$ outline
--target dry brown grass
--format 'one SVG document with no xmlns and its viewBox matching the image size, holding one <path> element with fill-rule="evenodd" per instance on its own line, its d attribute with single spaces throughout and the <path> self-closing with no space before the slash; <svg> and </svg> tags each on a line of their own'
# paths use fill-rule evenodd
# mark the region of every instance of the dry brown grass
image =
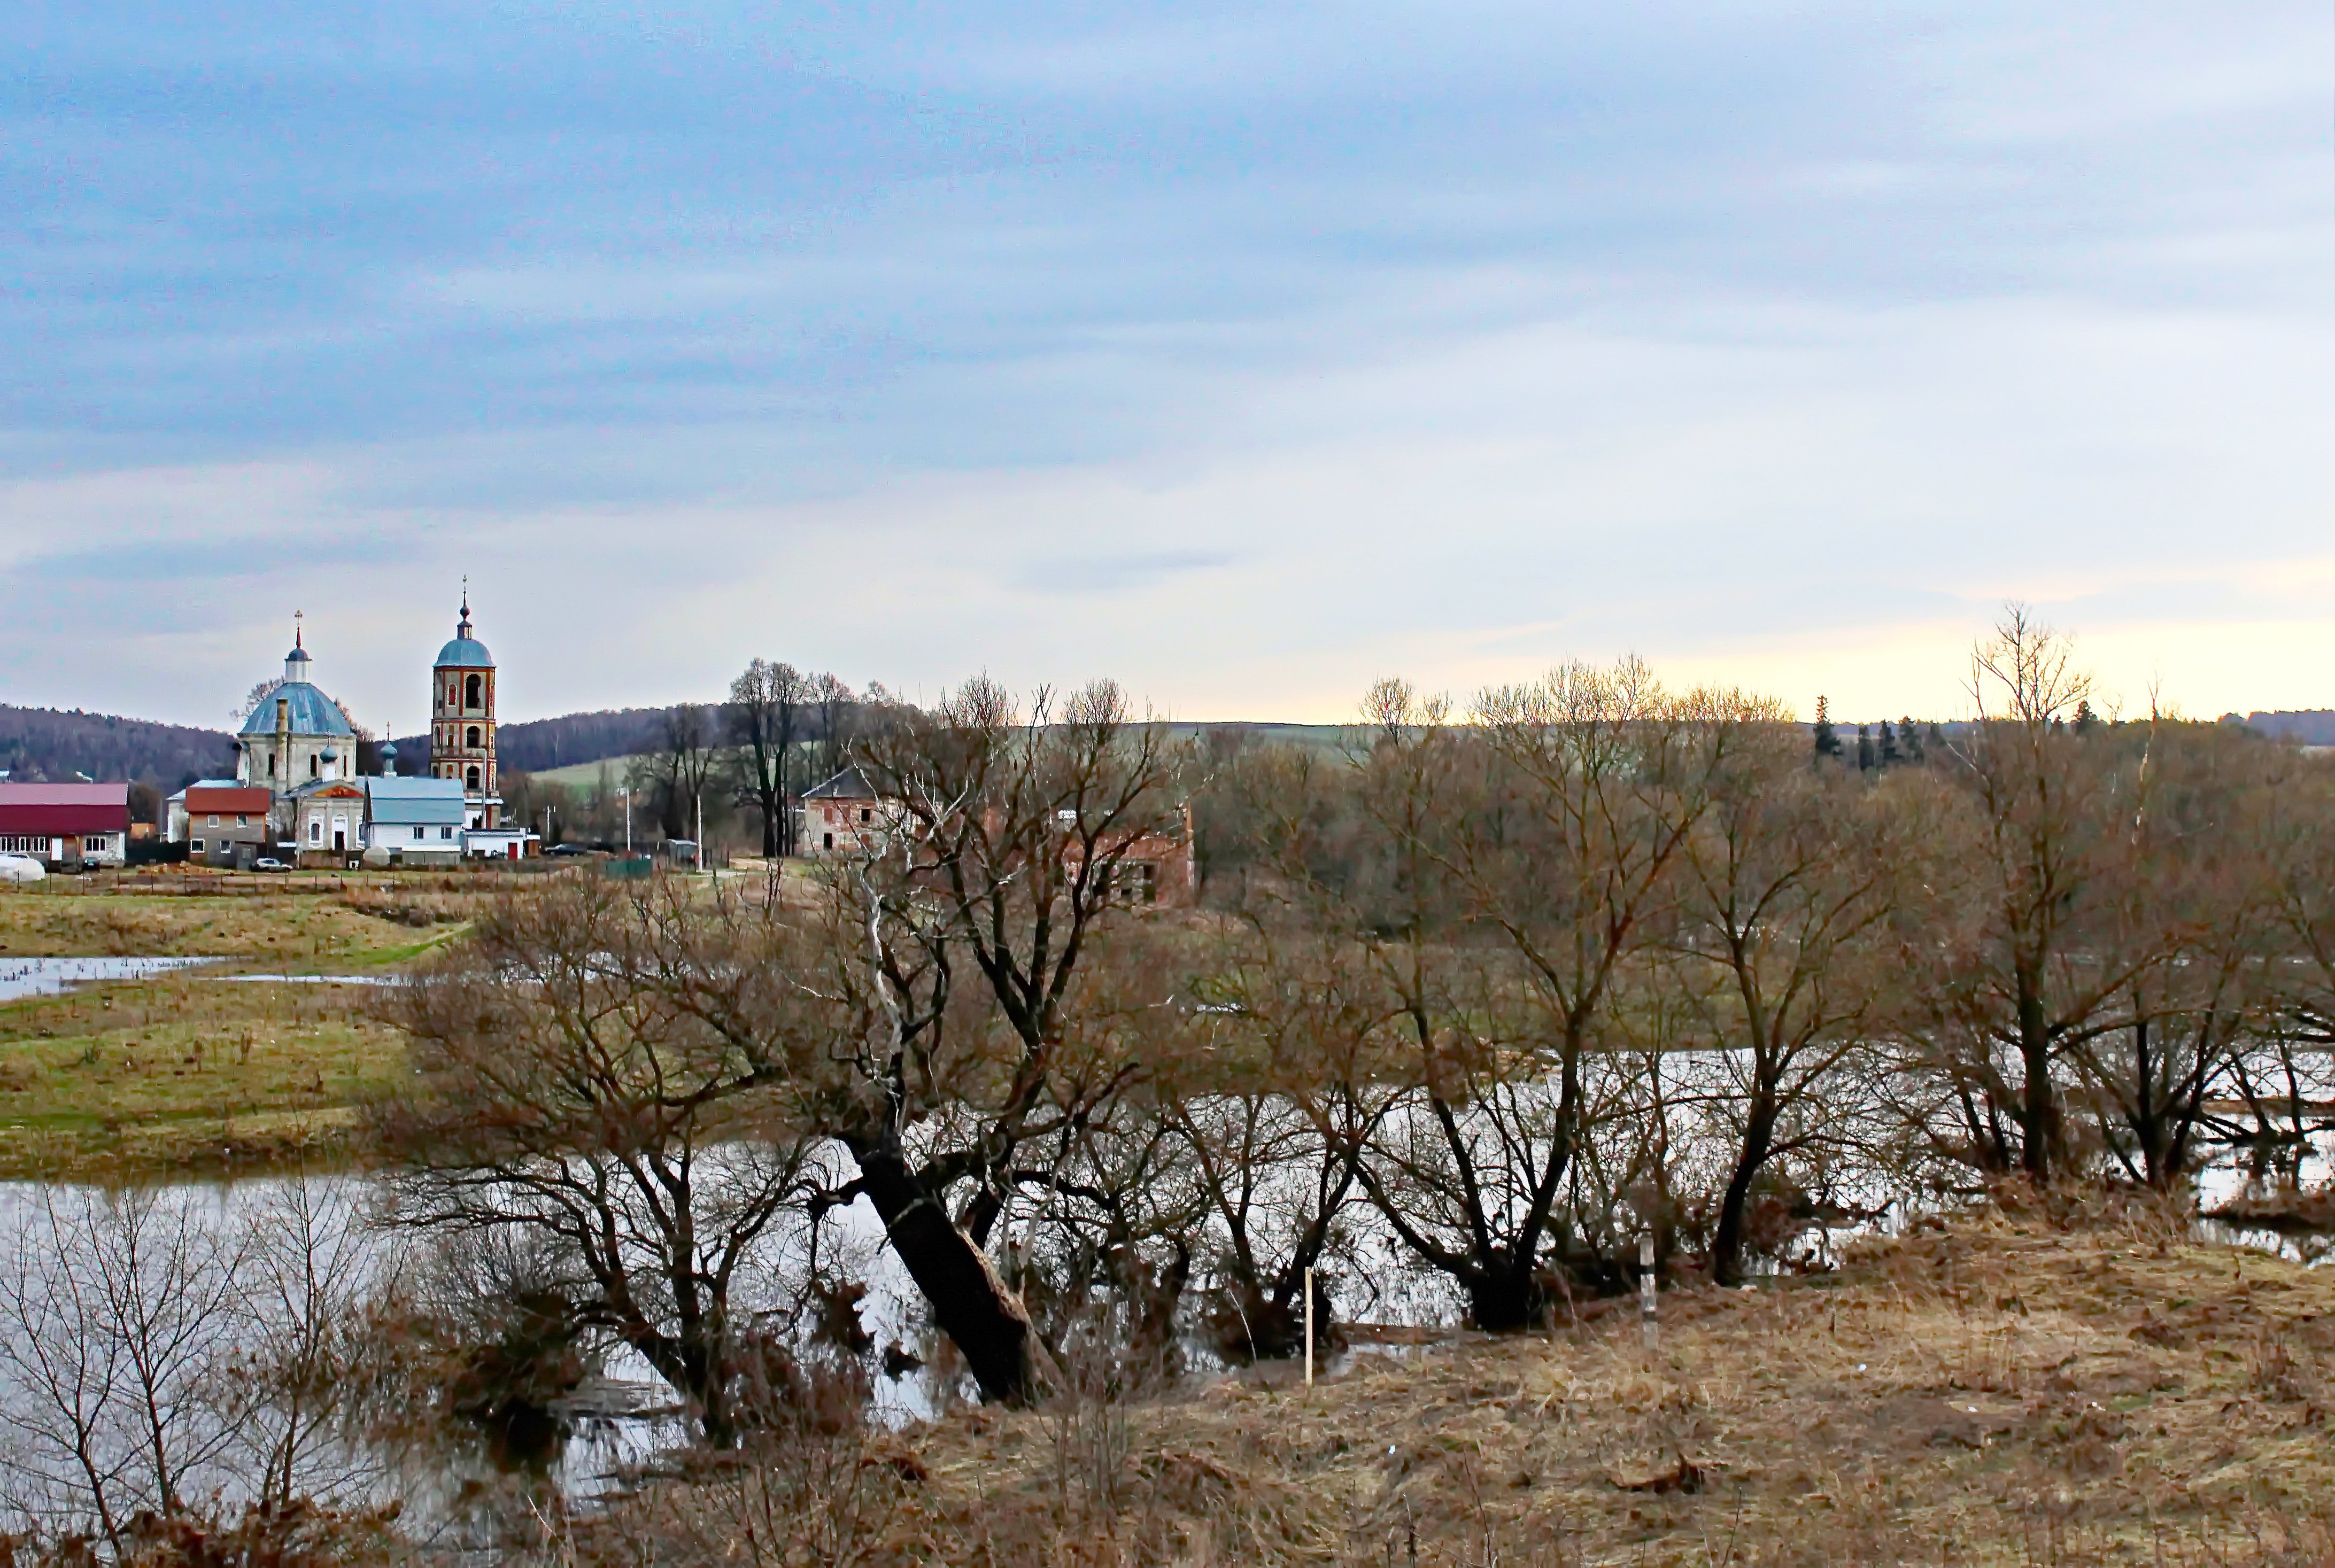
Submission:
<svg viewBox="0 0 2335 1568">
<path fill-rule="evenodd" d="M 1284 1367 L 1217 1382 L 1193 1397 L 1132 1407 L 970 1412 L 906 1435 L 857 1439 L 853 1464 L 780 1460 L 778 1491 L 795 1498 L 794 1528 L 776 1529 L 766 1474 L 750 1531 L 730 1521 L 743 1493 L 736 1483 L 654 1492 L 605 1527 L 604 1542 L 654 1528 L 668 1547 L 688 1540 L 757 1562 L 1072 1563 L 2331 1563 L 2335 1553 L 2335 1275 L 2190 1239 L 2185 1230 L 2141 1215 L 2062 1231 L 2039 1218 L 1999 1217 L 1859 1250 L 1840 1274 L 1739 1293 L 1682 1292 L 1668 1299 L 1659 1353 L 1645 1354 L 1634 1321 L 1619 1314 L 1543 1339 L 1454 1336 L 1403 1359 L 1361 1356 L 1309 1393 Z M 795 1553 L 810 1517 L 825 1529 L 816 1558 Z"/>
<path fill-rule="evenodd" d="M 376 966 L 409 958 L 421 942 L 451 934 L 470 917 L 483 894 L 353 878 L 342 882 L 228 891 L 223 878 L 163 887 L 124 883 L 112 889 L 60 881 L 57 891 L 0 891 L 0 958 L 54 956 L 213 956 L 285 965 Z"/>
</svg>

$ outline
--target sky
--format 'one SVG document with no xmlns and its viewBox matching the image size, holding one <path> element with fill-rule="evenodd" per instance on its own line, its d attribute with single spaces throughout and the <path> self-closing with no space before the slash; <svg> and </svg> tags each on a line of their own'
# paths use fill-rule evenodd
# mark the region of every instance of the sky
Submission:
<svg viewBox="0 0 2335 1568">
<path fill-rule="evenodd" d="M 755 655 L 928 699 L 977 672 L 1024 691 L 1107 675 L 1174 719 L 1339 721 L 1385 673 L 1455 694 L 1634 652 L 1677 685 L 1721 681 L 1849 717 L 1962 714 L 1970 646 L 2012 599 L 2067 632 L 2114 703 L 2213 713 L 2335 704 L 2335 13 L 2311 4 L 1429 3 L 606 4 L 512 0 L 15 0 L 0 21 L 0 700 L 219 725 L 305 624 L 321 682 L 363 724 L 406 733 L 426 720 L 427 670 L 467 582 L 509 718 L 714 696 Z"/>
</svg>

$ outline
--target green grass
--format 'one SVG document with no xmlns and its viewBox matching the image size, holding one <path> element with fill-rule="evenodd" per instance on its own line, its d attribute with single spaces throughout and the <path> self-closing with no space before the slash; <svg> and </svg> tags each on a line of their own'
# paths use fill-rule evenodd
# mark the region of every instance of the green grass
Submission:
<svg viewBox="0 0 2335 1568">
<path fill-rule="evenodd" d="M 182 972 L 134 982 L 111 982 L 0 1005 L 0 1176 L 129 1176 L 159 1169 L 241 1168 L 298 1158 L 339 1158 L 360 1106 L 398 1082 L 403 1072 L 403 1042 L 394 1029 L 370 1014 L 378 992 L 355 987 L 220 982 Z"/>
<path fill-rule="evenodd" d="M 118 1180 L 157 1172 L 236 1169 L 346 1158 L 360 1107 L 398 1082 L 405 1070 L 402 1036 L 373 1014 L 383 997 L 377 988 L 216 980 L 219 973 L 395 973 L 460 935 L 492 883 L 381 876 L 242 885 L 235 893 L 185 880 L 165 892 L 130 880 L 0 895 L 0 956 L 216 956 L 220 965 L 81 987 L 67 993 L 0 1003 L 0 1177 L 67 1176 Z"/>
<path fill-rule="evenodd" d="M 605 771 L 608 788 L 613 790 L 624 788 L 634 763 L 643 760 L 626 755 L 530 772 L 528 778 L 538 782 L 554 784 L 567 789 L 588 793 L 598 790 Z"/>
</svg>

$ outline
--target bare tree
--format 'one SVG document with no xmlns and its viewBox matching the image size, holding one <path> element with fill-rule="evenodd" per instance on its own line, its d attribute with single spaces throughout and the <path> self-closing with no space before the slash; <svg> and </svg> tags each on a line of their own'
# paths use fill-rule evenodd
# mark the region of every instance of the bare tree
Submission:
<svg viewBox="0 0 2335 1568">
<path fill-rule="evenodd" d="M 700 909 L 662 882 L 628 896 L 588 881 L 509 900 L 480 921 L 471 942 L 450 953 L 399 992 L 393 1010 L 411 1039 L 419 1079 L 412 1092 L 377 1108 L 375 1126 L 385 1147 L 403 1157 L 397 1224 L 416 1230 L 523 1234 L 547 1245 L 563 1274 L 550 1282 L 577 1324 L 632 1347 L 687 1400 L 708 1441 L 724 1447 L 740 1432 L 737 1385 L 757 1359 L 784 1353 L 738 1316 L 733 1296 L 776 1226 L 803 1208 L 817 1183 L 813 1146 L 794 1117 L 807 1065 L 773 1057 L 767 1036 L 743 1038 L 708 1021 L 718 1014 L 764 1013 L 792 986 L 797 966 L 784 951 L 741 952 L 734 934 L 750 929 L 784 945 L 784 925 L 741 919 L 732 894 L 718 888 Z"/>
<path fill-rule="evenodd" d="M 772 857 L 795 853 L 790 770 L 802 709 L 817 692 L 791 665 L 757 658 L 732 682 L 727 715 L 744 792 L 761 817 L 763 855 Z"/>
<path fill-rule="evenodd" d="M 382 1345 L 374 1332 L 374 1304 L 395 1295 L 396 1262 L 384 1256 L 351 1193 L 299 1176 L 283 1183 L 249 1214 L 244 1231 L 244 1250 L 232 1279 L 244 1332 L 228 1354 L 214 1357 L 208 1386 L 234 1441 L 249 1500 L 282 1510 L 305 1498 L 336 1495 L 381 1474 L 382 1457 L 368 1449 L 359 1427 L 384 1382 Z"/>
<path fill-rule="evenodd" d="M 721 759 L 718 731 L 706 708 L 685 702 L 667 711 L 662 721 L 659 750 L 635 761 L 629 784 L 650 794 L 660 828 L 667 838 L 686 838 L 693 832 L 693 814 Z"/>
<path fill-rule="evenodd" d="M 241 1259 L 232 1232 L 222 1235 L 182 1193 L 46 1189 L 34 1200 L 37 1222 L 18 1227 L 0 1282 L 0 1417 L 6 1440 L 5 1497 L 12 1508 L 57 1533 L 99 1534 L 119 1556 L 135 1515 L 179 1515 L 227 1476 L 221 1466 L 237 1437 L 208 1394 L 211 1370 L 233 1346 L 238 1328 L 235 1283 Z"/>
<path fill-rule="evenodd" d="M 1254 939 L 1247 951 L 1227 950 L 1208 993 L 1214 998 L 1206 1037 L 1158 1089 L 1208 1217 L 1214 1334 L 1220 1347 L 1238 1358 L 1284 1358 L 1303 1350 L 1307 1279 L 1315 1275 L 1313 1326 L 1318 1345 L 1335 1337 L 1326 1266 L 1339 1262 L 1347 1210 L 1361 1196 L 1362 1162 L 1381 1123 L 1406 1098 L 1404 1081 L 1383 1070 L 1386 1031 L 1396 1023 L 1388 991 L 1366 956 L 1342 931 L 1304 923 L 1292 927 L 1252 908 Z"/>
<path fill-rule="evenodd" d="M 1584 1067 L 1604 1042 L 1605 1013 L 1628 957 L 1667 920 L 1677 860 L 1710 801 L 1710 773 L 1729 753 L 1709 735 L 1713 700 L 1670 697 L 1643 664 L 1630 659 L 1608 670 L 1566 664 L 1536 684 L 1485 692 L 1473 715 L 1487 759 L 1481 802 L 1444 808 L 1456 831 L 1438 856 L 1458 875 L 1471 924 L 1497 940 L 1514 964 L 1513 982 L 1502 982 L 1480 962 L 1468 967 L 1487 1019 L 1513 995 L 1525 1004 L 1496 1035 L 1458 1021 L 1437 1036 L 1423 1008 L 1416 1017 L 1429 1128 L 1408 1122 L 1405 1168 L 1416 1188 L 1438 1196 L 1433 1226 L 1374 1181 L 1372 1196 L 1416 1253 L 1462 1285 L 1479 1327 L 1511 1330 L 1537 1321 L 1548 1306 L 1541 1264 L 1553 1242 L 1562 1251 L 1574 1238 L 1552 1233 L 1591 1117 L 1592 1093 Z"/>
<path fill-rule="evenodd" d="M 2128 1176 L 2163 1193 L 2175 1189 L 2218 1142 L 2262 1146 L 2271 1128 L 2257 1105 L 2252 1119 L 2222 1115 L 2213 1102 L 2248 1082 L 2245 1057 L 2252 1040 L 2282 1032 L 2283 982 L 2310 970 L 2286 939 L 2294 930 L 2281 915 L 2297 906 L 2285 895 L 2308 848 L 2282 832 L 2297 785 L 2308 790 L 2308 777 L 2291 773 L 2291 754 L 2240 730 L 2175 723 L 2153 711 L 2144 732 L 2095 741 L 2142 746 L 2155 782 L 2131 826 L 2118 939 L 2143 961 L 2131 975 L 2116 1027 L 2080 1038 L 2068 1056 L 2109 1155 Z"/>
<path fill-rule="evenodd" d="M 852 740 L 852 718 L 859 701 L 849 687 L 831 673 L 822 673 L 811 679 L 809 699 L 817 712 L 822 777 L 831 777 L 845 767 Z M 880 704 L 889 700 L 879 685 L 871 689 L 869 701 Z"/>
<path fill-rule="evenodd" d="M 1839 1108 L 1823 1104 L 1836 1068 L 1866 1039 L 1894 990 L 1887 982 L 1902 971 L 1890 923 L 1915 857 L 1926 857 L 1925 816 L 1899 798 L 1922 789 L 1921 777 L 1889 779 L 1875 791 L 1839 769 L 1808 768 L 1801 734 L 1779 707 L 1748 702 L 1715 720 L 1709 741 L 1732 756 L 1712 770 L 1712 806 L 1686 844 L 1686 902 L 1671 949 L 1685 967 L 1716 970 L 1719 985 L 1683 987 L 1700 1005 L 1722 1051 L 1738 1118 L 1711 1245 L 1712 1275 L 1723 1286 L 1741 1280 L 1747 1207 L 1755 1184 L 1773 1161 L 1825 1137 Z"/>
<path fill-rule="evenodd" d="M 2254 1051 L 2232 1061 L 2233 1086 L 2248 1108 L 2252 1125 L 2252 1176 L 2264 1184 L 2297 1186 L 2320 1133 L 2335 1128 L 2325 1105 L 2335 1097 L 2335 770 L 2325 759 L 2282 751 L 2250 801 L 2247 835 L 2261 859 L 2267 922 L 2264 997 Z"/>
<path fill-rule="evenodd" d="M 886 1225 L 890 1242 L 989 1398 L 1021 1399 L 1031 1386 L 1031 1319 L 984 1250 L 1014 1190 L 1032 1176 L 1020 1152 L 1098 1114 L 1140 1070 L 1139 1041 L 1161 997 L 1134 944 L 1098 944 L 1119 908 L 1119 865 L 1148 835 L 1181 830 L 1171 761 L 1160 726 L 1132 721 L 1117 687 L 1099 682 L 1059 706 L 1042 692 L 1026 715 L 992 682 L 974 680 L 930 713 L 900 707 L 859 749 L 860 764 L 887 804 L 889 835 L 829 881 L 828 926 L 834 956 L 823 979 L 837 1035 L 848 1039 L 855 1088 L 830 1125 L 860 1167 L 843 1196 L 867 1195 Z"/>
<path fill-rule="evenodd" d="M 2003 1157 L 2007 1139 L 1986 1108 L 2008 1104 L 2016 1121 L 2016 1160 L 2030 1179 L 2047 1180 L 2061 1167 L 2068 1148 L 2058 1070 L 2066 1051 L 2113 1026 L 2132 982 L 2158 955 L 2117 931 L 2136 823 L 2146 815 L 2149 777 L 2146 755 L 2132 759 L 2068 725 L 2092 692 L 2090 679 L 2072 667 L 2070 644 L 2013 605 L 1997 629 L 1973 653 L 1971 690 L 1979 717 L 1953 749 L 1952 776 L 1966 790 L 1980 817 L 1986 881 L 1981 911 L 1943 1002 L 1949 1026 L 1972 1045 L 1957 1068 L 1986 1101 L 1964 1100 L 1974 1139 L 1990 1161 Z"/>
</svg>

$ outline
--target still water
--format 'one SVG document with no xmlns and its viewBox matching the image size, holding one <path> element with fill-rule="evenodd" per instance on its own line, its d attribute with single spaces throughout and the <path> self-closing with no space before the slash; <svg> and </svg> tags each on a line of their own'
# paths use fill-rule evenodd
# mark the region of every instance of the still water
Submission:
<svg viewBox="0 0 2335 1568">
<path fill-rule="evenodd" d="M 177 969 L 219 962 L 208 957 L 37 957 L 0 959 L 0 1002 L 62 992 L 74 986 L 90 982 L 141 979 Z"/>
</svg>

